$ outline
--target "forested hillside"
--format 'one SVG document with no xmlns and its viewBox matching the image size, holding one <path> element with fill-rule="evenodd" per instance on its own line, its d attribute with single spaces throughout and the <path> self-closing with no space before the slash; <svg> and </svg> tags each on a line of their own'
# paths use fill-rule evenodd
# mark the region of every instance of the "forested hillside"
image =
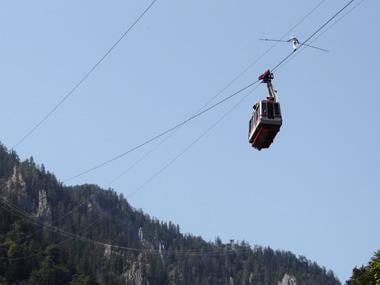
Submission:
<svg viewBox="0 0 380 285">
<path fill-rule="evenodd" d="M 303 257 L 298 257 L 291 253 L 257 246 L 252 248 L 245 242 L 223 244 L 218 238 L 213 242 L 207 242 L 199 237 L 181 233 L 178 225 L 162 222 L 133 208 L 122 196 L 111 190 L 104 190 L 95 185 L 84 185 L 72 187 L 65 186 L 61 183 L 41 165 L 36 165 L 32 158 L 21 162 L 16 153 L 7 151 L 1 144 L 0 152 L 0 284 L 162 284 L 214 284 L 277 285 L 286 273 L 295 277 L 298 285 L 330 285 L 341 284 L 332 272 Z"/>
<path fill-rule="evenodd" d="M 346 285 L 380 285 L 380 251 L 377 251 L 367 265 L 368 266 L 361 266 L 360 268 L 354 267 L 352 276 L 346 283 Z"/>
</svg>

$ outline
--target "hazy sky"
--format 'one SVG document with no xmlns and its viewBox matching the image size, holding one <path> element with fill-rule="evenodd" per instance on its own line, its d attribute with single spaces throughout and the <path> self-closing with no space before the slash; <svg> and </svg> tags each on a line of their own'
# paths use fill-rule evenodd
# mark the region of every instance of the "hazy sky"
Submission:
<svg viewBox="0 0 380 285">
<path fill-rule="evenodd" d="M 275 73 L 274 86 L 278 91 L 283 113 L 283 126 L 270 149 L 257 152 L 247 142 L 248 123 L 253 103 L 266 96 L 266 88 L 262 84 L 230 114 L 167 169 L 153 179 L 154 175 L 211 126 L 248 92 L 243 93 L 183 127 L 158 147 L 159 140 L 105 167 L 66 184 L 95 183 L 124 194 L 133 206 L 163 220 L 178 223 L 183 231 L 211 240 L 218 236 L 225 241 L 232 239 L 294 252 L 331 269 L 345 282 L 354 266 L 366 263 L 374 251 L 380 248 L 379 205 L 380 196 L 378 182 L 380 154 L 378 72 L 380 43 L 378 38 L 380 2 L 367 0 L 319 38 L 313 44 L 329 49 L 329 53 L 306 49 Z M 183 120 L 194 113 L 268 49 L 272 44 L 258 38 L 279 38 L 322 1 L 240 1 L 212 0 L 172 1 L 158 0 L 149 12 L 84 83 L 50 118 L 16 149 L 22 159 L 31 156 L 63 180 L 121 153 Z M 148 5 L 150 1 L 73 1 L 37 1 L 4 1 L 0 3 L 0 47 L 1 141 L 10 148 L 45 115 L 75 85 Z M 215 100 L 220 99 L 256 80 L 263 71 L 275 65 L 292 50 L 288 44 L 279 44 L 251 68 Z M 293 31 L 286 34 L 286 39 L 294 33 L 302 42 L 348 1 L 326 1 Z M 155 148 L 144 160 L 139 159 Z"/>
</svg>

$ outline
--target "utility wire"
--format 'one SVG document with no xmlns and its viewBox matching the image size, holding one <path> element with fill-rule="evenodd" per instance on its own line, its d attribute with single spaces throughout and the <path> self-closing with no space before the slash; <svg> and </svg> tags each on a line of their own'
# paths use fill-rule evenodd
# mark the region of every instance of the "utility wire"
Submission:
<svg viewBox="0 0 380 285">
<path fill-rule="evenodd" d="M 191 143 L 181 152 L 165 165 L 162 167 L 154 174 L 142 184 L 133 192 L 126 197 L 132 197 L 144 187 L 158 176 L 169 167 L 184 154 L 194 145 L 214 128 L 230 113 L 239 105 L 240 105 L 242 101 L 252 93 L 257 88 L 255 88 L 240 100 L 220 118 L 204 132 L 199 136 Z M 293 52 L 289 55 L 292 57 L 287 56 L 285 61 L 281 61 L 280 64 L 276 65 L 272 70 L 279 69 L 279 67 L 285 63 L 289 62 L 290 58 L 294 58 L 297 53 Z M 303 48 L 308 47 L 305 43 L 311 39 L 322 29 L 327 25 L 322 25 L 319 29 L 308 38 L 305 42 L 301 44 Z M 354 9 L 358 7 L 364 0 L 361 0 L 360 2 L 335 22 L 334 22 L 332 26 L 334 25 L 343 18 Z M 329 22 L 339 14 L 350 5 L 354 1 L 352 1 L 344 7 L 335 15 L 327 22 Z M 312 11 L 321 5 L 323 1 L 321 1 Z M 323 33 L 327 32 L 330 27 L 323 32 Z M 300 50 L 297 54 L 298 54 L 302 51 Z"/>
<path fill-rule="evenodd" d="M 256 81 L 246 86 L 234 93 L 202 111 L 192 116 L 186 120 L 164 132 L 137 146 L 138 148 L 162 136 L 194 119 L 240 93 L 259 82 L 257 79 Z M 108 246 L 117 249 L 136 250 L 136 248 L 131 248 L 115 245 L 108 244 L 98 241 L 86 238 L 82 236 L 62 230 L 62 229 L 49 225 L 44 224 L 36 223 L 37 225 L 45 227 L 49 230 L 51 230 L 60 234 L 65 235 L 69 238 L 73 238 L 88 242 L 97 245 Z M 352 0 L 340 10 L 326 22 L 303 43 L 305 43 L 310 40 L 322 29 L 335 18 L 344 10 L 351 4 L 355 1 Z M 26 214 L 19 210 L 11 204 L 5 202 L 3 203 L 12 209 L 25 218 L 30 220 L 30 214 Z M 280 63 L 275 66 L 272 70 L 273 71 L 277 69 L 287 61 L 287 59 L 295 53 L 295 51 L 289 55 L 284 58 Z M 106 164 L 103 163 L 72 178 L 73 179 L 98 168 Z M 120 155 L 110 160 L 105 162 L 108 163 L 121 157 Z M 123 156 L 132 151 L 133 147 L 132 149 L 128 151 L 121 154 Z M 212 125 L 216 127 L 216 124 Z M 5 209 L 7 207 L 2 207 Z"/>
<path fill-rule="evenodd" d="M 153 0 L 143 12 L 139 16 L 127 29 L 121 36 L 106 52 L 78 82 L 45 116 L 26 133 L 17 143 L 13 145 L 12 150 L 18 146 L 26 140 L 30 136 L 47 120 L 82 84 L 95 70 L 116 47 L 144 16 L 147 13 L 157 0 Z"/>
<path fill-rule="evenodd" d="M 342 20 L 361 5 L 366 0 L 361 0 L 355 5 L 345 13 L 339 17 L 339 18 L 324 29 L 320 34 L 310 41 L 310 43 L 312 43 L 316 41 L 321 37 L 328 31 L 332 28 Z M 305 49 L 307 47 L 303 46 L 302 46 L 297 53 L 298 54 L 302 53 Z M 293 58 L 294 60 L 294 55 L 287 59 L 286 63 L 290 62 Z M 276 70 L 279 71 L 281 67 Z"/>
<path fill-rule="evenodd" d="M 191 116 L 183 121 L 172 127 L 147 140 L 140 144 L 133 147 L 126 151 L 115 156 L 114 157 L 77 174 L 63 181 L 64 182 L 70 181 L 91 172 L 125 156 L 126 155 L 140 148 L 182 126 L 193 120 L 198 117 L 213 109 L 219 105 L 225 102 L 254 85 L 258 83 L 261 80 L 257 80 L 253 82 L 235 92 L 207 108 Z M 334 19 L 349 6 L 356 0 L 350 0 L 347 4 L 331 17 L 304 41 L 301 45 L 305 44 L 309 41 L 320 31 Z M 288 60 L 297 50 L 293 50 L 292 52 L 283 59 L 275 66 L 270 70 L 273 72 Z"/>
<path fill-rule="evenodd" d="M 132 163 L 129 167 L 117 176 L 111 180 L 108 184 L 108 187 L 105 188 L 107 188 L 111 187 L 117 181 L 133 169 L 141 162 L 157 149 L 170 138 L 175 134 L 175 131 L 171 132 L 173 133 L 167 134 L 169 135 L 165 137 L 157 144 Z"/>
<path fill-rule="evenodd" d="M 19 217 L 27 220 L 31 222 L 36 225 L 55 233 L 62 235 L 68 239 L 66 239 L 55 244 L 57 245 L 61 244 L 71 239 L 73 239 L 91 244 L 95 246 L 100 246 L 105 248 L 109 248 L 115 250 L 119 250 L 131 252 L 142 252 L 159 253 L 167 255 L 170 254 L 202 255 L 209 254 L 214 255 L 227 254 L 231 252 L 243 251 L 252 250 L 251 248 L 237 249 L 239 250 L 233 249 L 225 248 L 219 248 L 215 249 L 211 252 L 201 252 L 198 250 L 185 250 L 167 249 L 169 250 L 161 249 L 153 249 L 130 247 L 115 245 L 102 242 L 81 236 L 80 235 L 65 231 L 59 228 L 53 227 L 37 221 L 30 216 L 30 214 L 26 213 L 22 210 L 8 203 L 5 199 L 0 199 L 0 207 L 12 214 Z M 18 257 L 9 257 L 5 258 L 0 256 L 0 260 L 14 261 L 32 258 L 43 254 L 45 250 L 41 250 L 37 252 L 28 256 Z"/>
<path fill-rule="evenodd" d="M 131 247 L 119 246 L 101 242 L 80 236 L 74 235 L 70 235 L 66 239 L 59 242 L 54 245 L 59 245 L 71 239 L 74 239 L 78 241 L 86 242 L 92 245 L 110 249 L 115 250 L 126 252 L 146 253 L 150 253 L 161 254 L 166 256 L 175 254 L 176 255 L 199 256 L 207 256 L 226 255 L 235 252 L 235 253 L 239 252 L 254 251 L 251 247 L 243 247 L 233 248 L 227 245 L 223 246 L 224 247 L 212 248 L 192 249 L 184 250 L 172 248 L 164 249 L 152 249 Z M 45 249 L 32 254 L 27 256 L 13 257 L 0 257 L 0 260 L 15 261 L 29 259 L 41 255 L 45 253 Z M 0 207 L 2 207 L 7 211 L 13 215 L 18 216 L 22 218 L 27 218 L 22 214 L 18 214 L 9 209 L 5 208 L 0 203 Z"/>
<path fill-rule="evenodd" d="M 66 237 L 83 241 L 91 243 L 95 245 L 109 246 L 118 249 L 122 249 L 136 251 L 141 251 L 141 249 L 126 247 L 117 245 L 113 245 L 98 241 L 73 233 L 69 232 L 57 227 L 44 223 L 40 222 L 33 218 L 32 218 L 30 214 L 9 203 L 6 199 L 1 199 L 1 204 L 3 205 L 3 209 L 7 210 L 14 215 L 18 216 L 27 220 L 38 226 L 42 227 L 54 233 L 57 233 Z"/>
<path fill-rule="evenodd" d="M 362 0 L 360 1 L 345 13 L 342 15 L 335 21 L 325 29 L 316 37 L 311 41 L 311 43 L 315 42 L 317 40 L 323 35 L 337 24 L 347 16 L 354 10 L 358 8 L 365 0 Z"/>
<path fill-rule="evenodd" d="M 260 55 L 252 62 L 238 74 L 212 97 L 196 112 L 198 112 L 205 108 L 218 97 L 223 93 L 231 86 L 254 66 L 266 55 L 275 47 L 280 43 L 276 42 L 270 46 L 265 52 Z M 123 176 L 134 168 L 138 164 L 142 161 L 152 153 L 160 146 L 173 136 L 177 132 L 174 131 L 166 137 L 151 149 L 144 154 L 138 159 L 129 167 L 110 182 L 110 185 L 112 185 Z M 286 36 L 303 22 L 327 0 L 322 0 L 315 6 L 295 24 L 283 34 L 280 38 L 281 40 L 286 37 Z"/>
<path fill-rule="evenodd" d="M 65 182 L 72 179 L 76 178 L 90 172 L 103 166 L 128 154 L 129 153 L 136 150 L 153 141 L 165 135 L 182 126 L 192 120 L 198 117 L 212 109 L 228 100 L 247 89 L 255 84 L 259 82 L 259 80 L 256 80 L 256 81 L 242 88 L 236 92 L 227 97 L 211 106 L 199 112 L 178 124 L 171 128 L 163 132 L 144 142 L 119 155 L 96 166 L 79 174 L 64 181 Z M 51 225 L 49 225 L 49 227 L 58 228 Z"/>
<path fill-rule="evenodd" d="M 179 153 L 172 159 L 149 178 L 143 183 L 134 191 L 128 195 L 127 194 L 127 198 L 130 198 L 145 187 L 145 186 L 151 182 L 174 163 L 188 151 L 198 142 L 204 137 L 222 121 L 231 113 L 249 96 L 256 90 L 259 85 L 256 85 L 256 87 L 244 96 L 235 104 L 229 109 L 215 122 L 209 127 L 200 135 L 188 145 Z"/>
<path fill-rule="evenodd" d="M 64 180 L 63 183 L 74 179 L 84 175 L 102 167 L 110 163 L 123 157 L 132 152 L 137 150 L 150 143 L 181 127 L 211 110 L 218 106 L 234 97 L 244 91 L 256 84 L 260 82 L 260 80 L 256 80 L 235 92 L 203 110 L 196 113 L 188 118 L 177 124 L 158 134 L 135 146 L 126 151 L 119 154 L 110 159 L 107 160 L 76 175 Z"/>
<path fill-rule="evenodd" d="M 275 42 L 263 53 L 259 56 L 244 69 L 227 84 L 218 92 L 203 105 L 199 108 L 197 112 L 198 112 L 207 107 L 207 106 L 224 92 L 234 83 L 239 79 L 249 70 L 254 66 L 267 54 L 276 46 L 278 45 L 278 42 Z M 176 133 L 176 131 L 173 131 L 155 146 L 150 150 L 148 151 L 131 165 L 128 169 L 124 171 L 116 177 L 110 182 L 108 187 L 112 186 L 114 183 L 147 157 L 160 146 L 164 143 Z M 292 31 L 301 24 L 313 13 L 327 0 L 321 0 L 305 15 L 295 24 L 284 33 L 280 38 L 282 39 L 288 35 Z M 162 167 L 165 168 L 157 172 L 162 172 L 182 156 L 186 152 L 197 142 L 209 132 L 213 128 L 211 128 L 201 135 L 182 152 L 178 156 L 173 159 L 173 161 L 168 163 L 169 165 Z M 82 203 L 78 205 L 67 213 L 64 216 L 52 223 L 52 225 L 56 224 L 61 221 L 66 217 L 72 214 L 77 209 L 85 204 L 89 200 L 87 200 Z M 160 174 L 158 173 L 152 176 L 155 176 L 148 179 L 149 181 L 144 182 L 135 192 L 137 192 L 156 177 Z M 30 238 L 38 232 L 36 231 L 24 237 L 16 241 L 16 242 Z M 216 126 L 219 122 L 219 121 L 215 123 Z M 256 88 L 250 92 L 251 94 Z M 90 198 L 94 196 L 91 194 Z M 243 101 L 246 97 L 245 95 Z M 223 119 L 221 117 L 220 121 Z"/>
<path fill-rule="evenodd" d="M 300 44 L 301 46 L 307 44 L 308 40 L 309 41 L 318 33 L 332 21 L 341 13 L 355 1 L 356 0 L 351 0 L 343 7 L 331 17 L 322 25 L 312 34 L 304 41 Z M 297 50 L 296 49 L 294 50 L 274 67 L 272 68 L 272 72 L 273 72 L 278 68 L 294 54 Z"/>
<path fill-rule="evenodd" d="M 252 62 L 241 72 L 236 76 L 224 87 L 215 95 L 206 102 L 205 106 L 201 107 L 203 108 L 207 107 L 214 99 L 218 97 L 225 91 L 234 83 L 239 79 L 245 74 L 254 66 L 265 56 L 274 48 L 280 43 L 278 42 L 274 42 L 268 49 L 259 56 Z M 284 33 L 282 35 L 280 38 L 281 40 L 288 36 L 290 32 L 291 32 L 301 24 L 313 13 L 327 0 L 320 0 L 316 6 L 315 6 L 305 15 L 295 24 Z"/>
</svg>

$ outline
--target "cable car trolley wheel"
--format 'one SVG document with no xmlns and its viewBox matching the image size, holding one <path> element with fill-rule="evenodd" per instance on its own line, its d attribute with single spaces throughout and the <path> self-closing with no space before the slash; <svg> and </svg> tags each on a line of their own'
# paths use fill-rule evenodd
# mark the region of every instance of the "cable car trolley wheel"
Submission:
<svg viewBox="0 0 380 285">
<path fill-rule="evenodd" d="M 258 101 L 253 107 L 252 117 L 249 122 L 249 136 L 248 134 L 249 143 L 255 148 L 259 150 L 265 148 L 269 148 L 275 137 L 279 131 L 282 124 L 282 120 L 280 104 L 277 100 L 276 95 L 276 91 L 274 90 L 271 82 L 273 78 L 273 74 L 268 70 L 263 74 L 258 77 L 262 82 L 267 84 L 267 86 L 269 93 L 268 97 L 266 99 Z"/>
</svg>

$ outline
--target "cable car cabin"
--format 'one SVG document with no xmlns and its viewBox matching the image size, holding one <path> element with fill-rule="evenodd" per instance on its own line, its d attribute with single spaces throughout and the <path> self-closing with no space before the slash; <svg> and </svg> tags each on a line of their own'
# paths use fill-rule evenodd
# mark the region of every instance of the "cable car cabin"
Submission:
<svg viewBox="0 0 380 285">
<path fill-rule="evenodd" d="M 268 97 L 267 100 L 262 100 L 256 103 L 253 107 L 253 111 L 251 120 L 249 122 L 249 141 L 253 147 L 259 150 L 263 148 L 269 148 L 274 139 L 276 135 L 279 131 L 282 124 L 282 119 L 280 105 L 279 103 L 275 101 L 273 97 Z"/>
</svg>

